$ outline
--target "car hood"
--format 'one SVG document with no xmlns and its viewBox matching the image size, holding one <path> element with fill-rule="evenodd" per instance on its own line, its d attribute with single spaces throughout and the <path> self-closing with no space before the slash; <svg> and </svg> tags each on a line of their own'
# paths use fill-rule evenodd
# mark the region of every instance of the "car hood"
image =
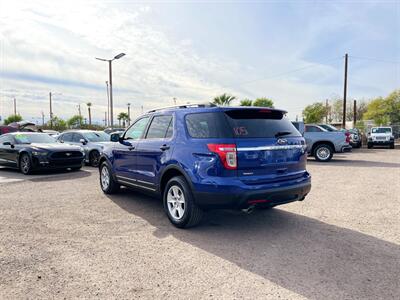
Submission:
<svg viewBox="0 0 400 300">
<path fill-rule="evenodd" d="M 38 150 L 42 150 L 59 151 L 64 151 L 62 150 L 69 151 L 80 151 L 82 147 L 78 146 L 70 145 L 55 143 L 33 143 L 29 145 L 30 148 Z"/>
<path fill-rule="evenodd" d="M 106 141 L 104 142 L 90 142 L 90 145 L 99 146 L 103 146 L 112 145 L 115 143 L 110 141 Z"/>
</svg>

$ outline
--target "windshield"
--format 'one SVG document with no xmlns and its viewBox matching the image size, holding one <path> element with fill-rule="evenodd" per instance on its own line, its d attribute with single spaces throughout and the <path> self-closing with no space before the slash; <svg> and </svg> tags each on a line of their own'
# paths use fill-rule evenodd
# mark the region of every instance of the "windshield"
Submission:
<svg viewBox="0 0 400 300">
<path fill-rule="evenodd" d="M 87 132 L 83 133 L 84 138 L 90 142 L 101 142 L 110 141 L 110 135 L 109 135 L 106 133 L 99 131 L 97 132 Z"/>
<path fill-rule="evenodd" d="M 327 124 L 320 124 L 319 126 L 331 132 L 336 131 L 338 131 L 338 129 L 331 125 Z"/>
<path fill-rule="evenodd" d="M 382 128 L 372 128 L 372 133 L 390 133 L 392 132 L 391 128 L 384 128 L 380 127 Z"/>
<path fill-rule="evenodd" d="M 26 134 L 20 133 L 22 134 L 16 134 L 14 137 L 17 143 L 20 144 L 42 143 L 56 143 L 56 140 L 52 137 L 47 134 L 40 133 L 36 134 Z"/>
</svg>

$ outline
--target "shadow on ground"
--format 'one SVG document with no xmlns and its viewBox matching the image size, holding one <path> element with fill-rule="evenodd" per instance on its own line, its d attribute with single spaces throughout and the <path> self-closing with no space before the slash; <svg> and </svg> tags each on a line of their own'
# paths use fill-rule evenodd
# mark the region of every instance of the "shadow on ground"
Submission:
<svg viewBox="0 0 400 300">
<path fill-rule="evenodd" d="M 335 166 L 356 167 L 372 167 L 393 168 L 400 168 L 400 163 L 390 162 L 369 161 L 367 160 L 354 160 L 346 158 L 341 159 L 338 159 L 334 157 L 331 161 L 327 162 L 318 162 L 313 159 L 308 159 L 307 163 L 311 165 Z"/>
<path fill-rule="evenodd" d="M 4 177 L 8 179 L 24 180 L 28 180 L 34 182 L 46 182 L 73 179 L 77 179 L 86 177 L 90 176 L 91 172 L 82 169 L 78 171 L 66 170 L 49 170 L 37 171 L 29 175 L 22 174 L 19 170 L 10 168 L 2 167 L 0 170 L 0 176 Z"/>
<path fill-rule="evenodd" d="M 127 189 L 122 189 L 121 193 L 108 197 L 116 204 L 126 211 L 144 219 L 156 228 L 154 235 L 161 239 L 170 235 L 183 242 L 187 243 L 230 262 L 247 271 L 251 272 L 294 292 L 311 299 L 394 299 L 400 295 L 400 246 L 359 232 L 335 226 L 310 218 L 278 209 L 267 211 L 255 211 L 251 216 L 240 212 L 222 211 L 209 212 L 199 227 L 186 230 L 175 229 L 170 223 L 165 215 L 160 201 Z"/>
</svg>

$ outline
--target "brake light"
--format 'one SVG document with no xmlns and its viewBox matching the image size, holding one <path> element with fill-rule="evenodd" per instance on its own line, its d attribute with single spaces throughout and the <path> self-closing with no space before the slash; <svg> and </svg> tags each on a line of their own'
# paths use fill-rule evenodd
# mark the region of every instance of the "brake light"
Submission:
<svg viewBox="0 0 400 300">
<path fill-rule="evenodd" d="M 225 168 L 228 169 L 233 170 L 237 168 L 237 156 L 236 145 L 234 144 L 207 144 L 209 150 L 214 153 L 218 154 Z"/>
<path fill-rule="evenodd" d="M 350 143 L 350 133 L 349 132 L 345 132 L 346 139 L 346 143 Z"/>
</svg>

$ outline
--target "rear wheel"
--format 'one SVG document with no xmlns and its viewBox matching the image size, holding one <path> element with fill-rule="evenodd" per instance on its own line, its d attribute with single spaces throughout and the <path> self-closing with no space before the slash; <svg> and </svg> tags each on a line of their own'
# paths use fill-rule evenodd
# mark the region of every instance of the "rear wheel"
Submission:
<svg viewBox="0 0 400 300">
<path fill-rule="evenodd" d="M 89 164 L 93 167 L 97 167 L 99 163 L 100 153 L 98 151 L 94 150 L 91 153 L 90 151 L 89 158 Z"/>
<path fill-rule="evenodd" d="M 25 175 L 27 175 L 31 173 L 32 171 L 32 163 L 30 158 L 28 154 L 24 153 L 26 154 L 22 154 L 20 158 L 20 171 Z"/>
<path fill-rule="evenodd" d="M 106 194 L 113 194 L 119 191 L 120 186 L 116 181 L 112 175 L 111 170 L 111 169 L 107 163 L 108 162 L 103 162 L 99 170 L 100 170 L 100 184 L 102 191 Z"/>
<path fill-rule="evenodd" d="M 317 161 L 323 162 L 327 162 L 331 160 L 333 156 L 333 150 L 331 146 L 326 144 L 319 144 L 321 145 L 317 145 L 314 150 L 314 156 Z"/>
<path fill-rule="evenodd" d="M 184 177 L 180 176 L 176 176 L 169 180 L 165 188 L 163 195 L 163 202 L 165 211 L 168 217 L 172 224 L 179 228 L 186 228 L 195 226 L 200 223 L 203 215 L 203 211 L 194 203 L 194 199 L 192 195 L 191 191 Z"/>
</svg>

